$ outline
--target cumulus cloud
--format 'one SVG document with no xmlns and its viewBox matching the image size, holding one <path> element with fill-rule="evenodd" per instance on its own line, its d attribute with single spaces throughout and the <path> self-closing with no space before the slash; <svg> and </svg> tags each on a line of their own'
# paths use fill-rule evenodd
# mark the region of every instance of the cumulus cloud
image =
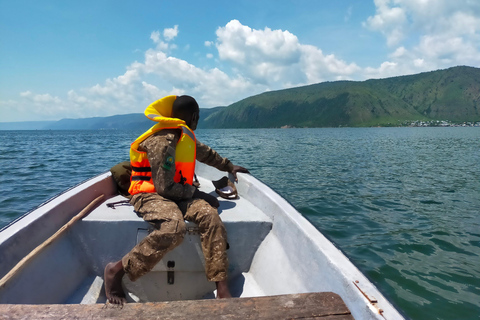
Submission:
<svg viewBox="0 0 480 320">
<path fill-rule="evenodd" d="M 32 92 L 30 91 L 24 91 L 26 92 L 22 92 L 21 91 L 20 96 L 24 97 L 28 97 L 32 95 Z"/>
<path fill-rule="evenodd" d="M 168 28 L 164 29 L 163 35 L 166 40 L 166 41 L 170 41 L 174 39 L 178 34 L 178 25 L 175 25 L 174 28 Z"/>
<path fill-rule="evenodd" d="M 370 30 L 377 31 L 385 36 L 387 44 L 393 50 L 389 57 L 391 59 L 382 63 L 379 67 L 365 68 L 366 77 L 382 77 L 427 71 L 458 65 L 469 65 L 476 66 L 480 65 L 480 2 L 467 0 L 375 0 L 376 14 L 368 18 L 363 25 Z"/>
<path fill-rule="evenodd" d="M 154 43 L 158 43 L 157 44 L 161 41 L 160 34 L 160 33 L 157 29 L 157 31 L 153 31 L 151 34 L 150 39 L 152 39 Z"/>
<path fill-rule="evenodd" d="M 54 116 L 56 112 L 62 112 L 66 111 L 67 107 L 59 97 L 48 94 L 36 94 L 30 91 L 20 92 L 19 96 L 22 102 L 19 105 L 18 101 L 9 101 L 8 103 L 17 110 L 21 112 L 24 112 L 30 116 L 37 115 L 34 120 L 42 119 L 47 118 Z"/>
<path fill-rule="evenodd" d="M 386 0 L 375 0 L 376 10 L 376 14 L 368 18 L 364 25 L 373 30 L 378 31 L 385 35 L 387 39 L 387 43 L 390 47 L 397 44 L 404 38 L 405 28 L 407 24 L 407 15 L 403 7 L 395 5 L 396 1 Z"/>
<path fill-rule="evenodd" d="M 157 46 L 157 49 L 164 51 L 175 49 L 177 46 L 174 44 L 170 43 L 178 34 L 178 25 L 175 25 L 174 28 L 167 28 L 163 30 L 163 39 L 162 39 L 160 31 L 157 30 L 152 32 L 150 37 Z"/>
<path fill-rule="evenodd" d="M 273 89 L 283 88 L 289 86 L 313 83 L 328 79 L 351 78 L 360 68 L 353 63 L 348 64 L 332 55 L 324 55 L 321 49 L 308 45 L 301 44 L 295 35 L 286 30 L 273 30 L 267 27 L 263 30 L 257 30 L 241 24 L 238 20 L 232 20 L 224 27 L 218 27 L 216 44 L 220 59 L 233 63 L 238 73 L 256 83 L 262 84 Z"/>
</svg>

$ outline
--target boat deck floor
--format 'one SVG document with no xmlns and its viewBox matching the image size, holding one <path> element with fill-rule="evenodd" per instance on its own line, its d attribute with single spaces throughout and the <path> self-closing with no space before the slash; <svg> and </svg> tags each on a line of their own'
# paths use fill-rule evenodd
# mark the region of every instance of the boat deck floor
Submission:
<svg viewBox="0 0 480 320">
<path fill-rule="evenodd" d="M 230 244 L 229 257 L 231 264 L 229 287 L 234 297 L 251 297 L 265 295 L 262 289 L 257 285 L 255 280 L 248 271 L 252 259 L 256 249 L 272 227 L 272 220 L 259 209 L 244 198 L 240 197 L 234 200 L 219 199 L 220 204 L 219 213 L 227 229 Z M 146 235 L 151 226 L 135 214 L 131 205 L 127 204 L 118 204 L 115 209 L 102 205 L 93 210 L 79 225 L 78 235 L 90 234 L 89 237 L 100 238 L 100 234 L 106 239 L 109 230 L 123 230 L 122 239 L 114 239 L 118 244 L 127 238 L 131 238 L 127 244 L 119 245 L 124 251 L 114 255 L 116 259 L 120 258 L 131 249 L 140 238 Z M 201 277 L 205 278 L 204 269 L 203 254 L 198 253 L 200 246 L 199 235 L 188 236 L 182 245 L 166 255 L 152 271 L 168 271 L 167 264 L 168 260 L 176 261 L 176 271 L 190 271 L 200 272 Z M 88 278 L 73 295 L 66 300 L 67 303 L 100 303 L 106 300 L 103 290 L 97 290 L 104 284 L 98 273 Z M 200 178 L 201 190 L 216 196 L 213 185 L 210 181 Z M 166 298 L 159 293 L 157 299 L 139 299 L 144 302 L 176 300 L 181 298 Z M 92 231 L 98 223 L 109 224 L 113 226 L 99 229 L 96 236 L 92 236 Z M 126 199 L 121 196 L 117 195 L 105 201 L 106 204 L 115 203 Z M 212 284 L 211 293 L 202 295 L 203 298 L 215 298 L 214 288 Z M 146 282 L 145 285 L 156 280 L 149 275 L 143 279 L 138 279 Z M 125 278 L 128 291 L 134 285 Z M 187 228 L 195 228 L 195 224 L 187 221 Z M 183 256 L 188 256 L 190 261 L 183 261 Z M 93 253 L 93 256 L 103 256 L 104 254 Z M 179 289 L 178 296 L 183 291 Z M 97 242 L 97 246 L 104 245 Z M 107 263 L 102 261 L 101 266 Z M 194 299 L 193 295 L 187 298 Z M 127 225 L 122 228 L 122 223 Z M 135 302 L 137 297 L 132 297 Z M 246 233 L 251 235 L 246 237 Z"/>
<path fill-rule="evenodd" d="M 237 298 L 216 300 L 194 300 L 148 303 L 141 303 L 127 304 L 122 307 L 101 304 L 79 305 L 16 305 L 8 304 L 0 305 L 0 319 L 137 319 L 173 319 L 177 320 L 184 319 L 229 319 L 233 320 L 256 319 L 315 319 L 348 320 L 354 319 L 341 297 L 334 293 L 328 292 L 321 292 L 246 298 Z"/>
</svg>

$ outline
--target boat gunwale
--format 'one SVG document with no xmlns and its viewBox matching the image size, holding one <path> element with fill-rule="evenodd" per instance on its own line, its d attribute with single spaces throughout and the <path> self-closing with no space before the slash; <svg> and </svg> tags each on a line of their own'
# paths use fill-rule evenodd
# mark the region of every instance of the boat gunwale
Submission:
<svg viewBox="0 0 480 320">
<path fill-rule="evenodd" d="M 21 220 L 28 216 L 35 211 L 50 203 L 63 195 L 80 186 L 86 183 L 91 180 L 93 180 L 100 177 L 104 175 L 108 176 L 109 171 L 105 171 L 94 176 L 86 179 L 52 196 L 46 200 L 42 203 L 30 209 L 30 210 L 11 221 L 7 224 L 4 226 L 0 228 L 0 233 L 4 231 Z M 102 201 L 104 202 L 106 199 Z"/>
<path fill-rule="evenodd" d="M 259 178 L 252 175 L 249 176 L 258 181 L 265 186 L 270 189 L 278 196 L 292 207 L 295 212 L 291 214 L 287 212 L 287 215 L 293 218 L 300 228 L 302 228 L 302 224 L 299 224 L 295 216 L 299 216 L 307 221 L 316 231 L 336 248 L 360 273 L 373 287 L 375 291 L 376 289 L 394 309 L 402 316 L 406 319 L 407 317 L 405 313 L 399 307 L 391 298 L 391 296 L 384 290 L 378 287 L 372 277 L 362 270 L 357 264 L 337 242 L 332 239 L 332 237 L 324 233 L 321 229 L 316 226 L 311 219 L 299 211 L 292 202 L 291 202 L 273 187 L 263 181 Z M 368 295 L 359 287 L 358 283 L 354 283 L 359 290 L 368 300 Z M 321 242 L 318 240 L 317 244 Z"/>
<path fill-rule="evenodd" d="M 388 314 L 394 313 L 393 316 L 394 319 L 406 317 L 399 310 L 377 287 L 353 262 L 335 243 L 328 238 L 308 219 L 296 209 L 294 205 L 282 196 L 267 184 L 251 174 L 238 174 L 239 183 L 237 187 L 239 194 L 243 194 L 242 189 L 247 189 L 247 196 L 251 192 L 250 187 L 253 186 L 258 189 L 261 189 L 263 194 L 263 200 L 249 198 L 249 201 L 270 217 L 274 228 L 279 219 L 275 219 L 275 214 L 270 213 L 263 209 L 262 203 L 266 197 L 280 208 L 283 219 L 287 219 L 295 224 L 298 229 L 301 230 L 316 249 L 329 259 L 330 268 L 340 273 L 344 280 L 350 280 L 344 290 L 347 295 L 352 294 L 364 302 L 364 306 L 369 308 L 372 315 L 376 314 L 382 317 L 384 311 Z M 361 314 L 360 309 L 349 307 L 352 313 L 356 313 L 354 309 Z M 213 169 L 209 167 L 203 166 L 207 172 Z M 345 300 L 347 306 L 350 304 Z M 245 182 L 245 184 L 240 184 L 240 182 Z"/>
</svg>

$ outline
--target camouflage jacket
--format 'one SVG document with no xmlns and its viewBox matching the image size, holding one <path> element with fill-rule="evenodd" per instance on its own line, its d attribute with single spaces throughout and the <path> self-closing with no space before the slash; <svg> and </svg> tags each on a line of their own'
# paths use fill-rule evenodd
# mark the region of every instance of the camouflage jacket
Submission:
<svg viewBox="0 0 480 320">
<path fill-rule="evenodd" d="M 180 131 L 173 129 L 166 129 L 158 132 L 148 138 L 139 145 L 139 151 L 146 151 L 152 170 L 152 179 L 157 193 L 164 198 L 176 201 L 191 199 L 196 187 L 186 184 L 174 183 L 175 166 L 164 166 L 168 155 L 174 156 L 177 143 L 180 136 Z M 230 172 L 233 168 L 233 164 L 226 158 L 221 157 L 215 150 L 197 140 L 196 145 L 196 159 L 201 162 L 214 167 L 222 171 Z M 165 167 L 171 167 L 167 170 Z"/>
</svg>

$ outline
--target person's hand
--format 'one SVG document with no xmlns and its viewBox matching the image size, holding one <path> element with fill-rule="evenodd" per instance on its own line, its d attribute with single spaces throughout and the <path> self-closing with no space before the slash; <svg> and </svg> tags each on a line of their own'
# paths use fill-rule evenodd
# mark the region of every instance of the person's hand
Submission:
<svg viewBox="0 0 480 320">
<path fill-rule="evenodd" d="M 243 173 L 251 173 L 245 168 L 240 166 L 234 165 L 232 171 L 230 172 L 234 177 L 236 182 L 238 181 L 237 174 L 238 172 Z"/>
<path fill-rule="evenodd" d="M 219 202 L 217 198 L 211 195 L 204 192 L 200 191 L 197 189 L 196 189 L 193 195 L 193 198 L 196 199 L 196 198 L 205 200 L 207 202 L 213 207 L 217 208 L 220 206 Z"/>
</svg>

